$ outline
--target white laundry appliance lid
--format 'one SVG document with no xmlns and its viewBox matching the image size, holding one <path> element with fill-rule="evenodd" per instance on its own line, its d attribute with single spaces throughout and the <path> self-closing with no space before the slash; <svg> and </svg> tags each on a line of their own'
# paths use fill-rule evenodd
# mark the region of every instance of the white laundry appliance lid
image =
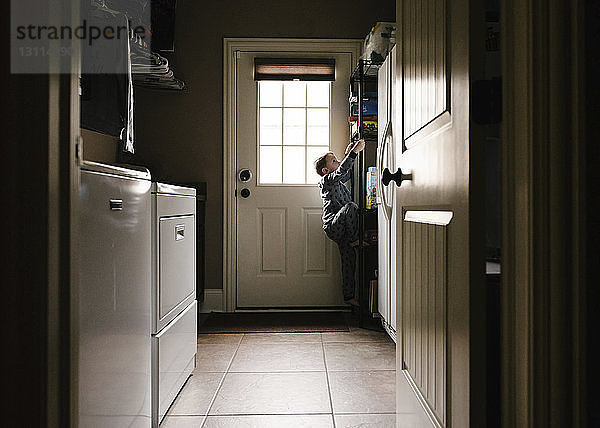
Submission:
<svg viewBox="0 0 600 428">
<path fill-rule="evenodd" d="M 146 180 L 151 180 L 151 172 L 146 168 L 141 166 L 121 164 L 107 164 L 84 160 L 81 165 L 81 169 L 87 171 L 116 175 Z"/>
<path fill-rule="evenodd" d="M 196 189 L 194 188 L 187 187 L 170 184 L 165 183 L 153 182 L 152 185 L 151 192 L 154 194 L 175 195 L 182 196 L 189 196 L 196 197 Z"/>
</svg>

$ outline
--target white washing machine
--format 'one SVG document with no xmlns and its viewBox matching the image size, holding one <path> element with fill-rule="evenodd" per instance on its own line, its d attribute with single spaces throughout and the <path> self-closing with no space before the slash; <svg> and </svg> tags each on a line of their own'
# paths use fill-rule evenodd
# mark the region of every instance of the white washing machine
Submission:
<svg viewBox="0 0 600 428">
<path fill-rule="evenodd" d="M 157 427 L 194 368 L 197 338 L 196 263 L 196 189 L 160 183 L 152 183 L 152 204 L 153 224 L 152 245 L 153 249 L 152 298 L 152 404 L 153 426 Z"/>
</svg>

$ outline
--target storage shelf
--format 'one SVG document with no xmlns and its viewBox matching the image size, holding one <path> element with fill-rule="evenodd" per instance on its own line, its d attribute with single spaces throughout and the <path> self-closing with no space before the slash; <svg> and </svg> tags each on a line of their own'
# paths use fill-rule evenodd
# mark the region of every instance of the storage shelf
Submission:
<svg viewBox="0 0 600 428">
<path fill-rule="evenodd" d="M 376 62 L 369 60 L 359 60 L 358 64 L 354 69 L 350 77 L 351 81 L 356 80 L 361 78 L 366 79 L 377 79 L 378 71 L 382 64 L 382 62 Z M 362 69 L 362 76 L 361 75 L 361 67 Z"/>
<path fill-rule="evenodd" d="M 371 96 L 364 96 L 362 101 L 377 101 L 377 97 Z M 358 97 L 353 95 L 351 95 L 348 100 L 349 104 L 358 102 Z"/>
<path fill-rule="evenodd" d="M 364 135 L 363 138 L 364 139 L 366 143 L 377 143 L 377 136 L 371 135 Z M 357 131 L 352 137 L 352 141 L 358 141 L 359 139 L 359 135 Z"/>
<path fill-rule="evenodd" d="M 381 64 L 370 61 L 360 60 L 352 73 L 350 78 L 351 92 L 348 103 L 359 103 L 357 120 L 358 124 L 358 130 L 352 134 L 352 140 L 357 141 L 361 135 L 367 144 L 357 158 L 352 183 L 354 201 L 359 207 L 359 230 L 360 242 L 357 247 L 358 259 L 358 297 L 361 304 L 359 312 L 359 327 L 382 331 L 381 322 L 369 309 L 370 289 L 370 282 L 376 280 L 375 271 L 378 267 L 378 244 L 376 240 L 370 240 L 368 245 L 363 245 L 366 231 L 373 230 L 377 227 L 377 207 L 366 209 L 366 177 L 367 167 L 376 164 L 377 140 L 377 131 L 368 131 L 364 129 L 363 122 L 369 120 L 362 113 L 362 105 L 367 99 L 374 102 L 378 98 L 372 94 L 377 94 L 377 76 Z"/>
</svg>

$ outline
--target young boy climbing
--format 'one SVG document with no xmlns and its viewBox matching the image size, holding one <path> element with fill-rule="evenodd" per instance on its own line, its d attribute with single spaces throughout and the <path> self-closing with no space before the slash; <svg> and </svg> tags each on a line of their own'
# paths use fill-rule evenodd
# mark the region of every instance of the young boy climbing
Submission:
<svg viewBox="0 0 600 428">
<path fill-rule="evenodd" d="M 362 139 L 355 143 L 351 143 L 347 146 L 344 159 L 340 163 L 332 152 L 327 153 L 315 160 L 315 167 L 317 172 L 321 177 L 318 184 L 323 204 L 323 229 L 328 237 L 337 243 L 340 252 L 343 283 L 342 288 L 345 303 L 355 306 L 359 306 L 354 294 L 355 288 L 354 275 L 356 262 L 354 248 L 358 243 L 358 206 L 352 201 L 350 192 L 343 183 L 350 179 L 353 162 L 360 151 L 364 149 L 366 143 Z"/>
</svg>

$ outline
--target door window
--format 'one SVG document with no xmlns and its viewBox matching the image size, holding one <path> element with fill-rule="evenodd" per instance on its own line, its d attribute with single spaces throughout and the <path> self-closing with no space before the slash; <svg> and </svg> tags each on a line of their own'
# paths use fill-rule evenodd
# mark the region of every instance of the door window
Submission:
<svg viewBox="0 0 600 428">
<path fill-rule="evenodd" d="M 319 178 L 314 169 L 313 162 L 318 156 L 328 151 L 330 146 L 330 126 L 331 82 L 269 81 L 258 81 L 259 151 L 259 184 L 316 184 Z"/>
</svg>

